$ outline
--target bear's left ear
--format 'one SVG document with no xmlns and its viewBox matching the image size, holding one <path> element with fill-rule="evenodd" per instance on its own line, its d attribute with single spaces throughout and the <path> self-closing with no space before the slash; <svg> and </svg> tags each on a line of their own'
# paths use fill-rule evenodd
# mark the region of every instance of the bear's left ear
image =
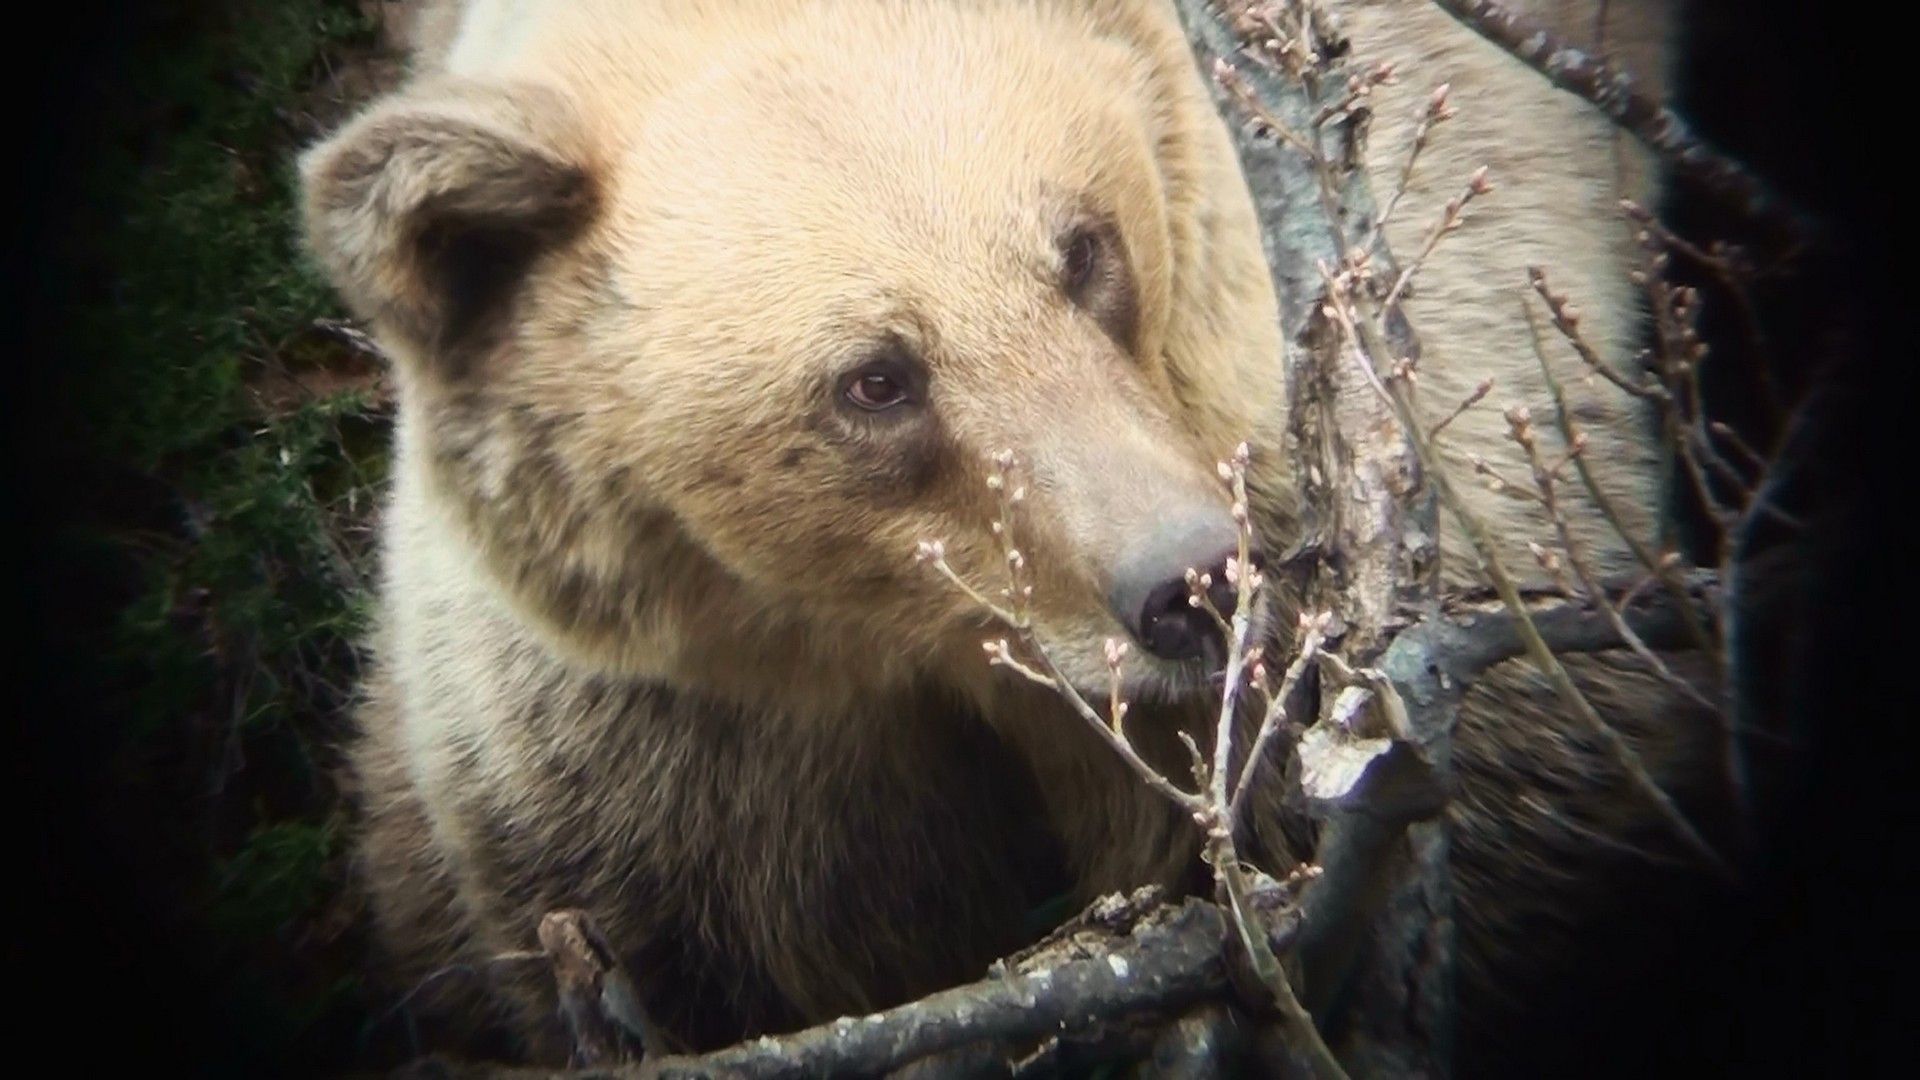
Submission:
<svg viewBox="0 0 1920 1080">
<path fill-rule="evenodd" d="M 595 214 L 597 190 L 582 130 L 570 104 L 553 90 L 443 79 L 417 86 L 374 108 L 301 157 L 304 215 L 308 245 L 354 312 L 394 336 L 444 377 L 459 377 L 485 349 L 536 261 L 577 238 Z"/>
</svg>

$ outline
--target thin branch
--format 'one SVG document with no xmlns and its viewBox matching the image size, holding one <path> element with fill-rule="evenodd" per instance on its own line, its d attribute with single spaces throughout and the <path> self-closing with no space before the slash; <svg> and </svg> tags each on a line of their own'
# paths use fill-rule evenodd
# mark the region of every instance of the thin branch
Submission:
<svg viewBox="0 0 1920 1080">
<path fill-rule="evenodd" d="M 1014 542 L 1015 511 L 1025 492 L 1015 476 L 1015 456 L 1004 450 L 993 454 L 987 485 L 998 498 L 1000 514 L 991 524 L 1008 578 L 1009 609 L 998 608 L 946 562 L 944 545 L 938 541 L 920 541 L 915 554 L 1006 624 L 1038 664 L 1032 667 L 1015 658 L 1006 639 L 984 643 L 989 661 L 1055 690 L 1105 743 L 1145 782 L 1191 815 L 1206 831 L 1206 851 L 1233 927 L 1252 971 L 1266 991 L 1290 1042 L 1320 1078 L 1342 1080 L 1346 1076 L 1296 996 L 1261 923 L 1248 906 L 1249 883 L 1234 843 L 1227 779 L 1256 596 L 1263 580 L 1252 564 L 1252 527 L 1245 486 L 1250 449 L 1242 443 L 1219 471 L 1229 485 L 1237 538 L 1236 553 L 1223 571 L 1236 589 L 1237 603 L 1230 622 L 1208 600 L 1211 577 L 1194 569 L 1187 572 L 1193 606 L 1208 611 L 1226 634 L 1228 651 L 1213 762 L 1210 767 L 1187 732 L 1178 732 L 1192 754 L 1197 793 L 1181 789 L 1142 758 L 1125 735 L 1122 667 L 1127 646 L 1111 639 L 1104 645 L 1109 677 L 1109 714 L 1103 718 L 1062 672 L 1034 633 L 1031 612 L 1033 592 L 1025 558 Z"/>
<path fill-rule="evenodd" d="M 1654 782 L 1632 747 L 1602 718 L 1575 683 L 1533 623 L 1515 585 L 1498 554 L 1490 534 L 1450 484 L 1429 446 L 1416 436 L 1415 445 L 1442 501 L 1468 534 L 1486 574 L 1505 603 L 1516 615 L 1518 628 L 1530 659 L 1548 680 L 1573 715 L 1603 747 L 1634 788 L 1656 808 L 1674 834 L 1719 871 L 1732 875 L 1730 866 L 1701 835 L 1667 793 Z M 1410 433 L 1417 430 L 1418 419 L 1403 391 L 1394 393 L 1394 400 Z"/>
<path fill-rule="evenodd" d="M 1299 680 L 1320 649 L 1329 620 L 1324 614 L 1317 617 L 1303 617 L 1301 621 L 1301 643 L 1294 659 L 1285 672 L 1279 688 L 1271 697 L 1247 758 L 1243 763 L 1228 805 L 1229 820 L 1236 824 L 1242 820 L 1245 803 L 1261 765 L 1265 759 L 1267 747 L 1273 735 L 1287 725 L 1287 705 Z"/>
<path fill-rule="evenodd" d="M 1246 468 L 1250 457 L 1248 445 L 1241 443 L 1236 448 L 1231 462 L 1222 465 L 1233 497 L 1232 513 L 1236 523 L 1236 561 L 1226 569 L 1237 591 L 1237 601 L 1229 632 L 1224 684 L 1216 728 L 1214 755 L 1210 776 L 1209 801 L 1216 810 L 1228 807 L 1232 738 L 1247 652 L 1255 590 L 1260 576 L 1251 567 L 1251 529 L 1246 490 Z M 1205 600 L 1205 589 L 1199 589 L 1195 596 Z M 1231 829 L 1231 819 L 1226 824 Z"/>
<path fill-rule="evenodd" d="M 1016 618 L 1014 614 L 994 603 L 962 578 L 945 560 L 943 549 L 938 541 L 922 542 L 922 560 L 927 562 L 972 600 L 995 618 L 1010 625 L 1015 625 Z"/>
<path fill-rule="evenodd" d="M 1566 556 L 1566 563 L 1580 581 L 1585 595 L 1607 618 L 1625 643 L 1660 680 L 1724 719 L 1723 705 L 1706 697 L 1697 687 L 1675 675 L 1664 661 L 1647 646 L 1608 597 L 1574 537 L 1567 517 L 1557 497 L 1557 479 L 1540 454 L 1527 409 L 1517 408 L 1507 413 L 1512 440 L 1522 448 L 1529 462 L 1546 511 Z M 1578 457 L 1585 446 L 1584 439 L 1575 443 L 1574 455 Z"/>
<path fill-rule="evenodd" d="M 1755 219 L 1772 223 L 1797 242 L 1812 238 L 1815 229 L 1806 217 L 1745 167 L 1699 139 L 1678 115 L 1639 91 L 1634 78 L 1608 63 L 1564 44 L 1540 24 L 1492 0 L 1432 0 L 1439 7 L 1467 27 L 1546 77 L 1556 87 L 1584 99 L 1633 135 L 1679 173 L 1729 201 L 1737 209 Z"/>
<path fill-rule="evenodd" d="M 1475 474 L 1486 478 L 1488 488 L 1496 493 L 1518 500 L 1536 504 L 1540 501 L 1538 495 L 1524 486 L 1504 476 L 1480 455 L 1470 455 L 1469 462 Z"/>
<path fill-rule="evenodd" d="M 1257 976 L 1271 993 L 1273 1006 L 1278 1011 L 1282 1027 L 1292 1048 L 1305 1056 L 1314 1074 L 1326 1080 L 1346 1080 L 1347 1075 L 1320 1034 L 1311 1016 L 1300 1002 L 1265 935 L 1254 930 L 1260 925 L 1249 904 L 1249 884 L 1236 858 L 1228 858 L 1214 867 L 1228 896 L 1232 919 Z M 1220 855 L 1232 855 L 1230 830 L 1226 830 L 1229 838 L 1222 843 Z"/>
<path fill-rule="evenodd" d="M 1236 588 L 1237 602 L 1227 634 L 1227 656 L 1222 700 L 1216 727 L 1213 763 L 1208 771 L 1207 798 L 1203 817 L 1207 830 L 1208 858 L 1252 971 L 1266 990 L 1290 1044 L 1304 1056 L 1314 1074 L 1327 1080 L 1344 1080 L 1346 1075 L 1300 1001 L 1249 903 L 1250 887 L 1234 839 L 1235 823 L 1230 794 L 1231 754 L 1255 598 L 1262 581 L 1251 562 L 1252 528 L 1246 485 L 1250 448 L 1242 442 L 1219 468 L 1232 494 L 1231 514 L 1236 524 L 1236 554 L 1224 571 Z M 1196 607 L 1206 601 L 1205 577 L 1194 581 Z"/>
<path fill-rule="evenodd" d="M 1333 174 L 1331 164 L 1319 141 L 1324 128 L 1317 126 L 1313 128 L 1314 137 L 1311 141 L 1291 128 L 1261 101 L 1246 80 L 1233 65 L 1224 60 L 1216 60 L 1213 71 L 1214 79 L 1255 122 L 1259 129 L 1300 153 L 1312 170 L 1324 220 L 1336 252 L 1347 251 L 1347 240 L 1341 227 L 1342 215 L 1338 180 Z"/>
<path fill-rule="evenodd" d="M 1450 84 L 1441 84 L 1433 91 L 1422 105 L 1407 157 L 1398 176 L 1395 187 L 1374 223 L 1372 237 L 1361 246 L 1363 250 L 1371 251 L 1374 244 L 1384 231 L 1408 189 L 1419 158 L 1428 144 L 1434 127 L 1452 118 L 1456 114 L 1449 102 Z"/>
<path fill-rule="evenodd" d="M 1739 518 L 1739 509 L 1724 502 L 1710 477 L 1704 452 L 1710 450 L 1693 437 L 1699 397 L 1685 394 L 1689 387 L 1697 390 L 1698 336 L 1687 323 L 1690 311 L 1664 277 L 1669 256 L 1651 239 L 1641 239 L 1643 266 L 1633 277 L 1644 290 L 1654 322 L 1658 370 L 1668 389 L 1661 410 L 1663 438 L 1677 455 L 1702 507 L 1721 530 L 1721 563 L 1726 561 L 1728 539 L 1734 534 Z M 1716 619 L 1720 641 L 1727 639 L 1723 616 Z"/>
<path fill-rule="evenodd" d="M 1466 533 L 1483 571 L 1514 615 L 1528 655 L 1582 726 L 1597 740 L 1634 787 L 1657 810 L 1672 832 L 1718 871 L 1731 876 L 1731 867 L 1696 829 L 1670 797 L 1652 779 L 1630 745 L 1606 723 L 1572 679 L 1533 624 L 1526 605 L 1487 528 L 1453 486 L 1432 444 L 1426 439 L 1405 378 L 1393 379 L 1387 397 L 1439 498 Z M 1329 306 L 1347 309 L 1339 323 L 1343 330 L 1359 334 L 1363 346 L 1355 352 L 1361 362 L 1371 364 L 1386 353 L 1379 344 L 1367 341 L 1370 321 L 1354 317 L 1352 291 L 1339 289 Z"/>
<path fill-rule="evenodd" d="M 1048 683 L 1071 705 L 1074 710 L 1126 763 L 1131 769 L 1157 791 L 1191 813 L 1204 813 L 1208 804 L 1202 795 L 1182 789 L 1144 760 L 1122 732 L 1117 722 L 1111 723 L 1100 715 L 1057 668 L 1044 649 L 1027 632 L 1022 638 L 1023 642 L 1041 661 Z"/>
<path fill-rule="evenodd" d="M 1666 402 L 1669 396 L 1665 388 L 1655 382 L 1635 382 L 1618 372 L 1600 356 L 1579 330 L 1580 314 L 1567 295 L 1553 291 L 1543 268 L 1531 265 L 1528 269 L 1529 284 L 1545 303 L 1555 327 L 1587 367 L 1630 395 L 1651 401 Z"/>
<path fill-rule="evenodd" d="M 1489 378 L 1484 380 L 1471 392 L 1445 417 L 1433 425 L 1427 432 L 1428 441 L 1434 441 L 1445 428 L 1475 405 L 1485 398 L 1495 385 L 1495 379 Z"/>
<path fill-rule="evenodd" d="M 1317 154 L 1317 148 L 1302 135 L 1295 131 L 1268 108 L 1258 97 L 1233 64 L 1223 59 L 1215 62 L 1213 76 L 1216 82 L 1224 88 L 1264 132 L 1309 157 Z"/>
<path fill-rule="evenodd" d="M 310 328 L 346 345 L 355 351 L 381 363 L 391 363 L 392 359 L 373 337 L 361 326 L 350 320 L 324 317 L 313 320 Z"/>
<path fill-rule="evenodd" d="M 1614 502 L 1603 490 L 1584 456 L 1575 456 L 1574 465 L 1590 499 L 1652 577 L 1658 580 L 1683 614 L 1695 647 L 1711 660 L 1717 682 L 1725 682 L 1724 663 L 1721 653 L 1706 625 L 1686 602 L 1686 595 L 1677 570 L 1677 560 L 1656 554 L 1630 527 Z M 1553 372 L 1544 348 L 1541 332 L 1531 307 L 1523 296 L 1519 302 L 1529 326 L 1534 351 L 1553 404 L 1556 421 L 1567 444 L 1571 447 L 1584 441 L 1561 384 Z M 1545 288 L 1545 274 L 1537 268 L 1529 268 L 1530 279 L 1537 279 L 1536 292 Z M 1574 326 L 1573 337 L 1579 347 L 1585 344 Z"/>
<path fill-rule="evenodd" d="M 1494 189 L 1488 179 L 1488 168 L 1483 165 L 1471 175 L 1464 189 L 1446 204 L 1441 217 L 1427 236 L 1421 249 L 1403 269 L 1381 304 L 1383 310 L 1393 309 L 1418 271 L 1441 240 L 1462 226 L 1464 208 L 1476 197 L 1490 193 Z"/>
<path fill-rule="evenodd" d="M 1709 421 L 1706 426 L 1709 433 L 1717 437 L 1738 453 L 1748 466 L 1763 475 L 1770 467 L 1769 461 L 1757 451 L 1729 425 L 1718 421 Z"/>
<path fill-rule="evenodd" d="M 1312 117 L 1311 126 L 1320 127 L 1336 119 L 1349 116 L 1372 96 L 1372 92 L 1377 86 L 1392 84 L 1395 80 L 1394 66 L 1389 62 L 1381 62 L 1362 74 L 1349 77 L 1347 93 L 1339 100 L 1324 106 Z"/>
<path fill-rule="evenodd" d="M 1748 287 L 1756 271 L 1739 249 L 1721 242 L 1706 250 L 1667 228 L 1652 212 L 1631 199 L 1622 199 L 1619 203 L 1626 214 L 1648 237 L 1706 270 L 1732 301 L 1754 357 L 1751 369 L 1758 377 L 1758 384 L 1772 420 L 1782 429 L 1788 412 L 1774 372 L 1771 345 Z"/>
</svg>

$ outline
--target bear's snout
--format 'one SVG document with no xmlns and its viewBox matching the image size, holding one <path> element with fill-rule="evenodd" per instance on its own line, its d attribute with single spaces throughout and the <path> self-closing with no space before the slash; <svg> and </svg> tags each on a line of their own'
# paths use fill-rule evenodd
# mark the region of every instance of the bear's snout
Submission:
<svg viewBox="0 0 1920 1080">
<path fill-rule="evenodd" d="M 1208 642 L 1220 636 L 1212 615 L 1194 604 L 1187 576 L 1190 570 L 1211 577 L 1206 596 L 1223 617 L 1231 617 L 1236 605 L 1236 589 L 1226 581 L 1225 564 L 1237 551 L 1237 528 L 1225 511 L 1209 508 L 1164 518 L 1120 559 L 1107 599 L 1114 614 L 1147 652 L 1166 660 L 1185 660 L 1201 656 Z"/>
</svg>

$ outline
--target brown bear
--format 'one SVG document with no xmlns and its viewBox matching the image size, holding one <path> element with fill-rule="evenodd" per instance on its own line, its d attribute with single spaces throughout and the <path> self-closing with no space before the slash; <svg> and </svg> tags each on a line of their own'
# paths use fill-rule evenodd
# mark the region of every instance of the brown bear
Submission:
<svg viewBox="0 0 1920 1080">
<path fill-rule="evenodd" d="M 1133 737 L 1172 769 L 1185 759 L 1173 734 L 1211 699 L 1205 635 L 1185 601 L 1184 571 L 1220 564 L 1236 535 L 1213 466 L 1243 439 L 1255 445 L 1255 513 L 1271 548 L 1298 532 L 1284 445 L 1277 310 L 1244 177 L 1170 5 L 1162 0 L 729 0 L 477 0 L 436 6 L 415 75 L 302 160 L 311 250 L 393 357 L 399 405 L 375 665 L 353 758 L 365 807 L 360 862 L 400 985 L 458 1029 L 498 1017 L 536 1057 L 553 1052 L 544 979 L 445 977 L 531 945 L 540 915 L 559 906 L 593 911 L 641 984 L 650 1013 L 684 1046 L 705 1047 L 894 1003 L 970 977 L 1033 934 L 1022 920 L 1039 903 L 1190 876 L 1200 837 L 1047 692 L 986 665 L 980 644 L 1005 632 L 911 557 L 919 540 L 942 539 L 950 562 L 980 581 L 996 571 L 987 457 L 1011 449 L 1028 476 L 1021 546 L 1034 573 L 1036 634 L 1071 680 L 1105 693 L 1104 642 L 1132 639 Z M 1351 4 L 1356 50 L 1397 55 L 1418 88 L 1452 78 L 1463 117 L 1420 171 L 1400 227 L 1423 227 L 1473 164 L 1492 162 L 1502 194 L 1442 248 L 1413 297 L 1432 409 L 1492 372 L 1515 401 L 1544 398 L 1514 303 L 1530 260 L 1562 270 L 1604 348 L 1625 349 L 1637 321 L 1611 219 L 1615 152 L 1604 124 L 1421 3 Z M 1575 918 L 1593 848 L 1645 841 L 1652 816 L 1519 670 L 1477 691 L 1462 727 L 1459 854 L 1469 1007 L 1548 947 L 1532 935 Z M 1601 661 L 1601 701 L 1635 731 L 1662 778 L 1709 775 L 1704 740 L 1634 665 Z M 1578 387 L 1610 483 L 1652 520 L 1655 444 L 1625 400 L 1605 387 Z M 1458 451 L 1504 457 L 1504 435 L 1481 416 L 1455 422 Z M 1481 499 L 1514 544 L 1548 533 L 1515 502 Z M 1610 568 L 1629 564 L 1592 514 L 1578 523 Z M 1396 161 L 1405 130 L 1386 123 L 1376 161 Z M 1657 4 L 1631 3 L 1614 16 L 1644 23 Z"/>
</svg>

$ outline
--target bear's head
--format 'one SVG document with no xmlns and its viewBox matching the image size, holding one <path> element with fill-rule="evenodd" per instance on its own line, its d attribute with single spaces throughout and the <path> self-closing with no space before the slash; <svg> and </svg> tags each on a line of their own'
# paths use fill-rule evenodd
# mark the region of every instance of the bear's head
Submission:
<svg viewBox="0 0 1920 1080">
<path fill-rule="evenodd" d="M 603 671 L 671 679 L 721 695 L 766 700 L 826 682 L 849 697 L 932 682 L 966 690 L 990 680 L 980 645 L 1007 632 L 914 556 L 921 540 L 941 540 L 949 565 L 991 594 L 1004 582 L 989 459 L 1010 450 L 1023 496 L 1013 527 L 1033 579 L 1036 632 L 1062 670 L 1083 686 L 1105 688 L 1104 642 L 1133 639 L 1140 678 L 1161 688 L 1199 684 L 1211 621 L 1187 605 L 1186 569 L 1217 569 L 1237 538 L 1216 466 L 1273 406 L 1279 341 L 1245 187 L 1190 63 L 1023 6 L 1020 19 L 953 12 L 903 19 L 871 4 L 866 16 L 803 17 L 674 67 L 602 42 L 565 62 L 520 63 L 515 77 L 446 74 L 416 81 L 307 154 L 302 163 L 310 244 L 338 287 L 394 354 L 402 402 L 401 467 L 420 469 L 441 513 L 468 539 L 517 612 L 564 655 Z"/>
</svg>

